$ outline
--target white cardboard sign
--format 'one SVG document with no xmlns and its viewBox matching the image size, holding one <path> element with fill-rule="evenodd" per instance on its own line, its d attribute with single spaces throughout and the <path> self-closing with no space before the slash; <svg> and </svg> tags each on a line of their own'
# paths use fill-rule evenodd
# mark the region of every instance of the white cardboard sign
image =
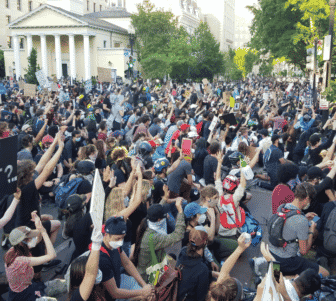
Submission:
<svg viewBox="0 0 336 301">
<path fill-rule="evenodd" d="M 91 205 L 90 212 L 94 227 L 97 229 L 101 229 L 102 227 L 104 211 L 105 199 L 105 193 L 100 175 L 98 169 L 96 169 L 94 178 L 93 185 L 91 200 Z"/>
</svg>

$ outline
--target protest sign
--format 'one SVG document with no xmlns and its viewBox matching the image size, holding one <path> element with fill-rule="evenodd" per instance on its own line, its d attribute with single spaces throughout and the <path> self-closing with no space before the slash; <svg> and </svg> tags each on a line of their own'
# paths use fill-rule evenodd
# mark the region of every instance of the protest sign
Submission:
<svg viewBox="0 0 336 301">
<path fill-rule="evenodd" d="M 236 102 L 234 106 L 234 110 L 239 110 L 240 106 L 240 103 Z"/>
<path fill-rule="evenodd" d="M 263 93 L 263 100 L 267 101 L 269 98 L 269 93 L 265 93 L 267 92 Z"/>
<path fill-rule="evenodd" d="M 35 74 L 40 86 L 43 88 L 49 88 L 50 86 L 50 84 L 48 80 L 46 75 L 44 74 L 43 70 L 40 70 L 35 73 Z"/>
<path fill-rule="evenodd" d="M 263 294 L 261 300 L 278 301 L 282 300 L 278 291 L 277 290 L 273 281 L 274 277 L 273 276 L 273 262 L 270 262 L 267 275 L 266 274 L 266 279 L 264 287 Z"/>
<path fill-rule="evenodd" d="M 214 116 L 212 121 L 209 127 L 209 130 L 212 131 L 214 130 L 215 126 L 216 126 L 218 121 L 218 117 L 216 116 Z"/>
<path fill-rule="evenodd" d="M 192 141 L 191 139 L 183 138 L 182 143 L 182 147 L 181 145 L 182 151 L 182 152 L 185 156 L 186 155 L 190 156 L 191 152 Z"/>
<path fill-rule="evenodd" d="M 230 99 L 230 107 L 233 108 L 234 108 L 235 104 L 235 100 L 234 97 L 231 96 Z"/>
<path fill-rule="evenodd" d="M 104 214 L 105 194 L 104 188 L 102 182 L 98 169 L 96 169 L 95 172 L 95 176 L 94 178 L 92 191 L 91 202 L 90 212 L 92 221 L 95 228 L 97 229 L 101 229 L 102 227 Z"/>
<path fill-rule="evenodd" d="M 35 97 L 36 93 L 36 86 L 35 84 L 31 84 L 25 83 L 24 86 L 24 95 L 26 96 Z"/>
<path fill-rule="evenodd" d="M 2 94 L 6 94 L 6 89 L 2 83 L 0 83 L 0 96 Z"/>
<path fill-rule="evenodd" d="M 221 117 L 221 119 L 223 119 L 225 123 L 229 123 L 231 125 L 236 125 L 237 123 L 236 119 L 233 113 L 229 113 L 231 114 L 227 114 Z"/>
<path fill-rule="evenodd" d="M 24 89 L 24 84 L 25 84 L 23 80 L 20 80 L 19 83 L 19 89 L 22 90 Z"/>
<path fill-rule="evenodd" d="M 104 82 L 109 82 L 109 83 L 113 82 L 113 80 L 111 74 L 111 70 L 112 69 L 108 68 L 97 67 L 98 75 L 98 77 L 99 81 Z"/>
<path fill-rule="evenodd" d="M 53 82 L 51 84 L 51 90 L 53 91 L 57 91 L 58 87 L 57 83 Z"/>
<path fill-rule="evenodd" d="M 329 106 L 329 104 L 327 100 L 325 99 L 327 98 L 324 98 L 320 97 L 319 108 L 321 110 L 328 110 Z"/>
<path fill-rule="evenodd" d="M 1 156 L 0 165 L 0 199 L 2 199 L 5 195 L 9 195 L 15 192 L 17 187 L 17 154 L 15 150 L 17 149 L 18 137 L 17 135 L 11 137 L 0 139 L 0 152 Z"/>
<path fill-rule="evenodd" d="M 283 128 L 285 121 L 285 119 L 281 117 L 277 117 L 279 118 L 275 118 L 274 123 L 274 130 L 281 129 Z"/>
<path fill-rule="evenodd" d="M 92 89 L 92 80 L 90 79 L 86 81 L 85 80 L 84 86 L 85 90 L 85 94 L 88 94 Z"/>
</svg>

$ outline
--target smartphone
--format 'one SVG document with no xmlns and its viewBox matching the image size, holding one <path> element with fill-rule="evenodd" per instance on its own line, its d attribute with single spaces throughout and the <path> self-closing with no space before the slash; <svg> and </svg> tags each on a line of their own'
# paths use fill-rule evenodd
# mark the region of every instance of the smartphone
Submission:
<svg viewBox="0 0 336 301">
<path fill-rule="evenodd" d="M 271 262 L 273 263 L 273 271 L 275 279 L 279 284 L 280 279 L 279 281 L 280 277 L 280 262 L 276 261 Z"/>
<path fill-rule="evenodd" d="M 316 223 L 317 223 L 320 218 L 321 217 L 315 216 L 312 221 Z"/>
</svg>

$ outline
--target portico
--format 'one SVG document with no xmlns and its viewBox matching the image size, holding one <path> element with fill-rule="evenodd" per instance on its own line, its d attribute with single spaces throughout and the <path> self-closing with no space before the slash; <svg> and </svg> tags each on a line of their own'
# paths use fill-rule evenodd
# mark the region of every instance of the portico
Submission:
<svg viewBox="0 0 336 301">
<path fill-rule="evenodd" d="M 97 67 L 106 67 L 117 68 L 117 75 L 123 76 L 127 58 L 120 57 L 119 50 L 115 51 L 114 48 L 106 48 L 106 45 L 120 44 L 126 46 L 129 38 L 127 30 L 106 21 L 94 18 L 78 15 L 48 4 L 44 4 L 31 12 L 12 22 L 8 25 L 11 30 L 13 39 L 13 49 L 5 50 L 6 72 L 7 73 L 7 66 L 14 65 L 16 77 L 22 77 L 27 72 L 23 71 L 27 68 L 27 58 L 30 54 L 33 47 L 37 50 L 37 63 L 47 76 L 59 79 L 67 73 L 72 79 L 86 80 L 97 75 Z M 21 38 L 24 38 L 25 49 L 23 50 L 19 42 Z M 108 61 L 108 65 L 101 65 Z M 104 52 L 99 51 L 104 47 Z M 108 57 L 108 53 L 113 55 Z M 115 58 L 112 57 L 115 52 Z M 117 66 L 123 66 L 119 69 Z"/>
</svg>

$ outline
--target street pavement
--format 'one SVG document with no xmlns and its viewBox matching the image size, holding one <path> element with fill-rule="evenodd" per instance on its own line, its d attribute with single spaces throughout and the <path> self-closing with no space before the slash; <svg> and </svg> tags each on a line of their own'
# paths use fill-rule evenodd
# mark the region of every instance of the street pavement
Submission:
<svg viewBox="0 0 336 301">
<path fill-rule="evenodd" d="M 251 189 L 252 197 L 251 201 L 247 205 L 253 217 L 258 220 L 262 228 L 263 240 L 267 239 L 266 222 L 271 213 L 271 193 L 272 192 L 260 189 Z M 248 261 L 250 258 L 261 255 L 260 250 L 260 244 L 255 247 L 251 246 L 242 255 L 232 270 L 231 275 L 241 281 L 245 287 L 254 288 L 254 278 L 250 267 Z M 63 262 L 59 266 L 42 273 L 42 277 L 44 281 L 50 280 L 54 278 L 62 278 L 65 272 L 61 275 L 55 275 L 56 269 L 63 266 L 61 265 L 69 264 L 74 249 L 74 245 L 71 239 L 64 240 L 61 235 L 61 231 L 59 231 L 55 246 L 57 258 Z M 42 214 L 50 214 L 57 218 L 57 210 L 56 206 L 52 204 L 42 206 Z M 6 252 L 0 247 L 0 255 L 2 259 Z M 58 298 L 59 301 L 66 301 L 66 295 Z M 0 263 L 0 272 L 5 271 L 4 265 Z M 2 296 L 6 300 L 8 295 L 7 293 Z M 61 225 L 64 226 L 64 220 Z M 2 237 L 2 229 L 0 234 Z"/>
</svg>

